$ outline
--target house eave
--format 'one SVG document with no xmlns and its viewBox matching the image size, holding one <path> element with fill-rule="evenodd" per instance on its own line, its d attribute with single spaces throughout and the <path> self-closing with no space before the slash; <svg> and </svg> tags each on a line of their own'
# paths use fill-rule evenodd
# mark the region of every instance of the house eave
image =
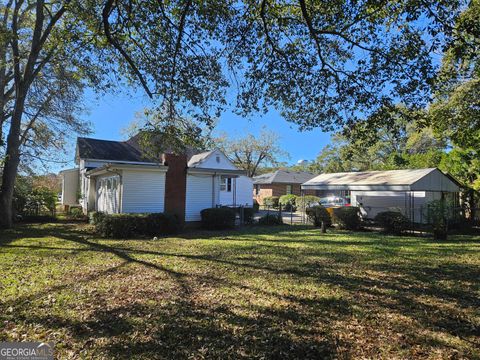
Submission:
<svg viewBox="0 0 480 360">
<path fill-rule="evenodd" d="M 90 158 L 80 158 L 80 160 L 96 162 L 103 162 L 115 164 L 131 164 L 146 165 L 150 165 L 165 166 L 160 162 L 145 162 L 121 160 L 98 159 Z"/>
<path fill-rule="evenodd" d="M 228 175 L 232 177 L 236 177 L 244 175 L 247 173 L 243 170 L 220 169 L 208 168 L 188 168 L 187 171 L 188 174 L 201 174 L 222 175 Z"/>
<path fill-rule="evenodd" d="M 117 163 L 108 163 L 101 167 L 90 170 L 86 172 L 86 176 L 98 176 L 109 173 L 124 170 L 139 170 L 153 172 L 165 172 L 168 170 L 168 166 L 155 164 L 131 164 L 127 163 L 123 164 Z"/>
</svg>

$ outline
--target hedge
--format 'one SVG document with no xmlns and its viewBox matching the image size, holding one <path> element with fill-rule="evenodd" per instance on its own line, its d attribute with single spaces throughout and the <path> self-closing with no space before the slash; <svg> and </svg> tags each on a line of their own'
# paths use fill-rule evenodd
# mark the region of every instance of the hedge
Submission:
<svg viewBox="0 0 480 360">
<path fill-rule="evenodd" d="M 253 223 L 254 219 L 254 215 L 255 211 L 254 208 L 249 208 L 245 207 L 244 209 L 243 207 L 244 215 L 244 222 L 248 224 L 249 224 Z"/>
<path fill-rule="evenodd" d="M 306 213 L 310 221 L 312 221 L 314 226 L 319 227 L 323 224 L 321 223 L 324 222 L 325 227 L 329 227 L 332 225 L 332 221 L 329 213 L 325 207 L 321 205 L 317 205 L 309 208 L 307 208 Z"/>
<path fill-rule="evenodd" d="M 334 216 L 334 221 L 338 226 L 339 228 L 349 230 L 357 230 L 361 227 L 360 208 L 352 206 L 347 206 L 349 207 L 344 207 L 334 208 L 333 212 Z"/>
<path fill-rule="evenodd" d="M 401 213 L 397 211 L 386 211 L 378 213 L 373 220 L 382 228 L 385 233 L 396 234 L 401 234 L 407 230 L 409 226 L 409 220 Z"/>
<path fill-rule="evenodd" d="M 260 205 L 259 204 L 257 200 L 253 200 L 253 209 L 256 214 L 259 210 Z"/>
<path fill-rule="evenodd" d="M 267 214 L 259 219 L 258 221 L 259 225 L 282 225 L 283 223 L 282 219 L 280 216 L 271 214 Z"/>
<path fill-rule="evenodd" d="M 308 195 L 301 197 L 297 197 L 296 201 L 296 205 L 298 210 L 302 211 L 306 210 L 306 208 L 319 204 L 320 198 L 316 196 Z"/>
<path fill-rule="evenodd" d="M 106 214 L 102 212 L 92 211 L 88 213 L 89 224 L 95 225 L 103 219 L 103 218 Z"/>
<path fill-rule="evenodd" d="M 210 208 L 204 209 L 200 212 L 201 216 L 201 221 L 202 225 L 205 229 L 214 230 L 227 229 L 235 227 L 235 220 L 236 214 L 234 210 L 226 207 L 220 208 Z"/>
<path fill-rule="evenodd" d="M 297 196 L 293 194 L 286 194 L 288 195 L 284 195 L 279 198 L 279 204 L 281 204 L 283 209 L 286 211 L 295 211 L 296 207 L 296 202 Z"/>
<path fill-rule="evenodd" d="M 147 235 L 149 236 L 170 234 L 179 230 L 180 224 L 177 217 L 168 214 L 160 213 L 138 214 L 102 214 L 99 213 L 91 215 L 90 220 L 94 223 L 96 230 L 101 236 L 109 238 L 127 238 L 136 235 Z"/>
<path fill-rule="evenodd" d="M 276 208 L 278 208 L 279 204 L 279 197 L 275 196 L 264 197 L 263 202 L 264 206 Z"/>
</svg>

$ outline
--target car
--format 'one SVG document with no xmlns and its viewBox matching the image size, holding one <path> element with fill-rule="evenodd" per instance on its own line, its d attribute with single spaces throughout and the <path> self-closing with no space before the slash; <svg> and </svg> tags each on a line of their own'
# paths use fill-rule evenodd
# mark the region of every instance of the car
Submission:
<svg viewBox="0 0 480 360">
<path fill-rule="evenodd" d="M 350 201 L 350 200 L 344 197 L 336 196 L 330 196 L 326 197 L 320 198 L 319 204 L 325 207 L 334 207 L 351 206 Z"/>
</svg>

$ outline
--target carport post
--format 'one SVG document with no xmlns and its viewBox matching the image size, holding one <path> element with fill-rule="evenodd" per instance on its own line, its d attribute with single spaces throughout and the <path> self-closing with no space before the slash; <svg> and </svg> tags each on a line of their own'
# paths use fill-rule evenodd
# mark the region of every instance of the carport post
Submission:
<svg viewBox="0 0 480 360">
<path fill-rule="evenodd" d="M 304 190 L 302 189 L 301 188 L 302 205 L 303 205 L 302 214 L 302 224 L 304 225 L 306 224 L 305 213 L 306 209 L 304 197 L 305 197 Z"/>
</svg>

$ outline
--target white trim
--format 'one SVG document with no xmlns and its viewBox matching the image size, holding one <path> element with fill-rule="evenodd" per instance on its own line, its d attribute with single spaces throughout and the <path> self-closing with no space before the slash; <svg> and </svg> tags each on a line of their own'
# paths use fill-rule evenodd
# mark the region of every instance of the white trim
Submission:
<svg viewBox="0 0 480 360">
<path fill-rule="evenodd" d="M 142 165 L 140 164 L 149 165 L 157 165 L 164 166 L 162 162 L 146 162 L 128 161 L 118 160 L 98 159 L 84 158 L 80 158 L 80 160 L 89 161 L 94 161 L 112 163 L 131 164 L 137 164 Z"/>
</svg>

